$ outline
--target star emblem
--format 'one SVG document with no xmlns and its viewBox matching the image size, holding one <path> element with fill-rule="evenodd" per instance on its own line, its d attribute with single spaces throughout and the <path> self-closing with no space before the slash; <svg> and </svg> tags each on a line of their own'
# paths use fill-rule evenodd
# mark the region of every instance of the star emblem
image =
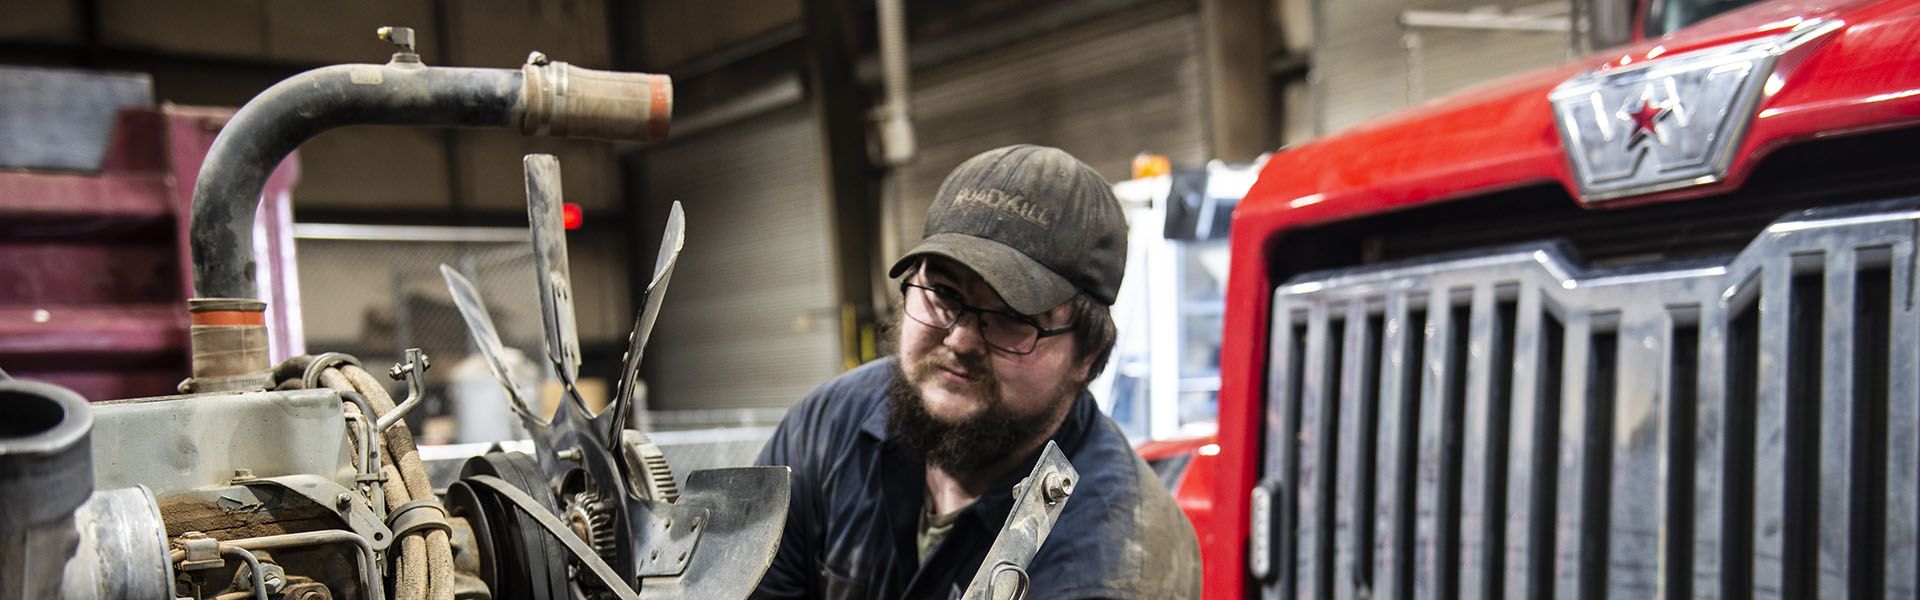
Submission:
<svg viewBox="0 0 1920 600">
<path fill-rule="evenodd" d="M 1622 117 L 1632 122 L 1632 130 L 1627 145 L 1630 148 L 1637 146 L 1641 141 L 1649 137 L 1664 143 L 1658 128 L 1659 122 L 1667 117 L 1672 111 L 1671 105 L 1655 105 L 1651 99 L 1642 99 L 1638 108 L 1628 112 L 1623 106 Z"/>
</svg>

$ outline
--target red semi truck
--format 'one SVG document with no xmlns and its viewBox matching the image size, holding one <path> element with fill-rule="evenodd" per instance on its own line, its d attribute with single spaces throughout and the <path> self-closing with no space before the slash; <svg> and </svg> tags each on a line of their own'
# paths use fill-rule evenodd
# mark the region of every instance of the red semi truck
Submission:
<svg viewBox="0 0 1920 600">
<path fill-rule="evenodd" d="M 1666 33 L 1697 1 L 1642 4 L 1635 42 L 1553 69 L 1505 79 L 1274 154 L 1234 215 L 1222 361 L 1219 435 L 1208 522 L 1200 526 L 1209 598 L 1913 598 L 1920 590 L 1920 324 L 1915 285 L 1920 262 L 1920 1 L 1779 1 L 1747 5 Z"/>
</svg>

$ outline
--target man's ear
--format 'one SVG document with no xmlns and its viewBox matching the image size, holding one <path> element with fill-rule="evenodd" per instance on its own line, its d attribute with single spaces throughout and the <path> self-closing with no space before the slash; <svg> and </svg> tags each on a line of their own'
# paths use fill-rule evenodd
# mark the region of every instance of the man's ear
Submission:
<svg viewBox="0 0 1920 600">
<path fill-rule="evenodd" d="M 1089 375 L 1095 358 L 1091 353 L 1080 353 L 1080 355 L 1075 361 L 1074 380 L 1082 387 L 1089 385 L 1091 379 Z"/>
</svg>

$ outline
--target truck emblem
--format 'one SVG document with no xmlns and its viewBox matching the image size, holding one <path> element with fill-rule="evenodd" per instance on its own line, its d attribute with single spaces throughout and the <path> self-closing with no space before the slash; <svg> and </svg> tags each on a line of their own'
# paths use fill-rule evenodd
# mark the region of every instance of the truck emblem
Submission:
<svg viewBox="0 0 1920 600">
<path fill-rule="evenodd" d="M 1624 106 L 1619 116 L 1632 122 L 1633 128 L 1627 146 L 1631 148 L 1650 137 L 1664 146 L 1666 142 L 1658 128 L 1658 122 L 1673 113 L 1673 105 L 1667 104 L 1657 106 L 1650 100 L 1643 99 L 1638 108 L 1629 112 Z"/>
<path fill-rule="evenodd" d="M 1631 66 L 1585 71 L 1558 85 L 1549 95 L 1580 200 L 1595 202 L 1720 182 L 1725 178 L 1778 59 L 1784 53 L 1839 28 L 1841 21 L 1807 21 L 1784 33 L 1754 41 L 1644 61 Z"/>
</svg>

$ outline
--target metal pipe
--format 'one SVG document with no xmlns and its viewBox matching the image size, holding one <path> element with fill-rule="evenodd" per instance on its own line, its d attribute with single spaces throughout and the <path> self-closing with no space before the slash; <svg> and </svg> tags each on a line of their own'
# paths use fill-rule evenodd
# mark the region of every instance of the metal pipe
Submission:
<svg viewBox="0 0 1920 600">
<path fill-rule="evenodd" d="M 222 542 L 223 546 L 231 546 L 249 550 L 268 550 L 345 543 L 352 544 L 360 551 L 362 563 L 360 570 L 362 575 L 365 598 L 381 598 L 382 590 L 374 570 L 378 560 L 368 541 L 353 532 L 341 530 L 323 530 L 317 531 L 274 535 L 240 539 Z"/>
<path fill-rule="evenodd" d="M 258 600 L 269 600 L 265 582 L 264 572 L 260 561 L 249 550 L 228 544 L 222 544 L 219 549 L 221 555 L 240 559 L 246 563 L 251 572 L 251 580 L 253 588 L 253 596 Z"/>
<path fill-rule="evenodd" d="M 904 166 L 911 161 L 916 151 L 916 142 L 909 113 L 910 73 L 908 65 L 904 1 L 900 0 L 876 0 L 880 60 L 885 99 L 874 115 L 881 143 L 881 160 L 885 166 L 894 167 Z"/>
<path fill-rule="evenodd" d="M 516 127 L 527 134 L 643 141 L 665 136 L 671 113 L 671 82 L 665 75 L 584 70 L 534 53 L 520 70 L 425 66 L 407 47 L 385 65 L 353 64 L 324 67 L 296 75 L 267 89 L 239 110 L 216 139 L 196 180 L 190 232 L 196 297 L 246 299 L 256 297 L 252 258 L 252 229 L 259 196 L 268 177 L 283 158 L 308 139 L 336 127 L 365 124 L 471 127 Z"/>
</svg>

